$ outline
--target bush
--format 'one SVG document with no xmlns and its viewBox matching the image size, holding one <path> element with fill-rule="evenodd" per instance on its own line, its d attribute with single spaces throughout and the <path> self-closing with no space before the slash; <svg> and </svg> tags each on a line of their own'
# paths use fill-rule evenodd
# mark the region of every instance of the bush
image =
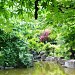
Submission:
<svg viewBox="0 0 75 75">
<path fill-rule="evenodd" d="M 40 36 L 40 41 L 43 42 L 48 41 L 48 37 L 50 33 L 50 31 L 48 29 L 44 31 Z"/>
<path fill-rule="evenodd" d="M 22 52 L 23 54 L 27 54 L 29 52 L 27 50 L 29 48 L 27 47 L 27 43 L 25 43 L 25 41 L 23 40 L 22 39 L 20 40 L 20 38 L 16 36 L 16 34 L 13 33 L 7 33 L 0 29 L 0 53 L 1 53 L 1 56 L 0 56 L 0 61 L 1 62 L 0 65 L 4 66 L 5 68 L 6 66 L 14 66 L 14 67 L 18 67 L 22 65 L 28 66 L 29 64 L 27 64 L 31 62 L 31 56 L 27 56 L 27 55 L 22 57 L 22 58 L 24 58 L 23 60 L 20 58 L 20 55 Z M 30 59 L 29 61 L 28 59 Z M 24 61 L 24 62 L 23 61 Z M 23 63 L 22 62 L 23 62 Z"/>
</svg>

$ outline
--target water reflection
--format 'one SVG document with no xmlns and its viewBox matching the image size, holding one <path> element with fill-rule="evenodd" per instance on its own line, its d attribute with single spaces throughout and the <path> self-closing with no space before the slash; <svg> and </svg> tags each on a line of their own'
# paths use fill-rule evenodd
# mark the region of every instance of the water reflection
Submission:
<svg viewBox="0 0 75 75">
<path fill-rule="evenodd" d="M 69 75 L 75 75 L 75 69 L 68 68 L 64 68 L 65 73 Z"/>
<path fill-rule="evenodd" d="M 70 75 L 75 75 L 75 69 L 70 69 L 66 68 L 63 70 L 63 68 L 62 67 L 58 67 L 60 66 L 54 63 L 50 63 L 40 62 L 42 63 L 37 63 L 36 62 L 35 67 L 26 69 L 21 68 L 23 69 L 16 69 L 4 70 L 0 70 L 0 75 L 67 75 L 65 74 Z M 65 70 L 65 73 L 64 71 Z"/>
<path fill-rule="evenodd" d="M 32 69 L 13 69 L 9 70 L 0 70 L 0 75 L 31 75 L 32 71 Z"/>
</svg>

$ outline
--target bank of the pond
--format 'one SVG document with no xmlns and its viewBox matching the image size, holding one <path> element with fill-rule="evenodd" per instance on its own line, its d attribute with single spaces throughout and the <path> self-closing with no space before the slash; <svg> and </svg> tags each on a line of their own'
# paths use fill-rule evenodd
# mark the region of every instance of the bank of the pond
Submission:
<svg viewBox="0 0 75 75">
<path fill-rule="evenodd" d="M 52 62 L 51 63 L 49 62 L 36 62 L 34 66 L 35 67 L 24 69 L 26 68 L 16 69 L 12 69 L 4 70 L 0 70 L 0 75 L 68 75 L 66 74 L 71 75 L 75 75 L 75 70 L 74 69 L 72 70 L 71 68 L 71 71 L 67 68 L 64 69 L 64 68 L 57 64 Z M 71 73 L 70 74 L 70 72 L 71 72 Z"/>
</svg>

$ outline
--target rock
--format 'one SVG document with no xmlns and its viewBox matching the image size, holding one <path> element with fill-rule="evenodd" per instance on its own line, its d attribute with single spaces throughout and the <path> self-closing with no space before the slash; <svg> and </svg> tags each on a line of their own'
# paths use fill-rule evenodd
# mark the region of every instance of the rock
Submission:
<svg viewBox="0 0 75 75">
<path fill-rule="evenodd" d="M 6 69 L 13 69 L 15 67 L 6 67 L 0 66 L 0 68 L 1 70 Z"/>
<path fill-rule="evenodd" d="M 68 68 L 75 68 L 75 60 L 74 59 L 70 59 L 72 60 L 69 60 L 65 62 L 65 66 Z"/>
<path fill-rule="evenodd" d="M 5 68 L 2 66 L 0 66 L 1 71 L 3 69 Z"/>
<path fill-rule="evenodd" d="M 58 61 L 59 64 L 64 65 L 65 65 L 65 61 L 67 60 L 59 58 Z"/>
<path fill-rule="evenodd" d="M 58 58 L 56 57 L 49 56 L 47 57 L 46 57 L 45 61 L 56 61 L 57 63 Z"/>
<path fill-rule="evenodd" d="M 51 60 L 51 56 L 47 57 L 46 57 L 45 61 L 50 61 Z"/>
<path fill-rule="evenodd" d="M 36 59 L 38 60 L 41 60 L 41 56 L 39 55 L 38 54 Z"/>
<path fill-rule="evenodd" d="M 62 65 L 62 67 L 67 68 L 65 65 Z"/>
<path fill-rule="evenodd" d="M 33 60 L 34 58 L 36 61 L 38 54 L 38 52 L 34 50 L 30 50 L 30 54 L 34 55 L 33 56 Z"/>
<path fill-rule="evenodd" d="M 49 57 L 46 57 L 45 61 L 51 61 L 56 62 L 62 65 L 64 65 L 66 60 L 64 59 L 62 59 L 58 57 L 47 56 Z"/>
<path fill-rule="evenodd" d="M 3 69 L 13 69 L 15 67 L 6 67 Z"/>
<path fill-rule="evenodd" d="M 54 57 L 54 61 L 57 62 L 58 62 L 59 58 L 58 57 Z"/>
<path fill-rule="evenodd" d="M 41 56 L 42 55 L 47 53 L 45 51 L 41 51 L 39 55 Z"/>
<path fill-rule="evenodd" d="M 44 53 L 41 57 L 41 60 L 44 61 L 45 61 L 47 55 L 45 54 Z"/>
</svg>

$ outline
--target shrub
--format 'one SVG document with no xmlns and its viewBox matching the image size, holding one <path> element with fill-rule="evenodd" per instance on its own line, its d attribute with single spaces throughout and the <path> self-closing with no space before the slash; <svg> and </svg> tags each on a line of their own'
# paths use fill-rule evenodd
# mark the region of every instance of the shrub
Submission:
<svg viewBox="0 0 75 75">
<path fill-rule="evenodd" d="M 48 41 L 48 37 L 50 33 L 50 32 L 47 28 L 40 36 L 40 41 L 43 42 Z"/>
<path fill-rule="evenodd" d="M 0 37 L 0 54 L 1 52 L 0 61 L 1 62 L 0 65 L 1 65 L 5 67 L 8 66 L 12 66 L 17 67 L 23 65 L 28 66 L 29 64 L 27 63 L 31 62 L 31 60 L 27 60 L 32 58 L 30 57 L 32 56 L 24 56 L 21 58 L 24 58 L 23 61 L 24 61 L 22 64 L 22 59 L 21 60 L 20 55 L 21 53 L 26 54 L 28 53 L 27 48 L 28 50 L 27 43 L 25 43 L 25 41 L 21 39 L 20 41 L 20 38 L 15 35 L 17 34 L 11 33 L 7 33 L 0 29 L 0 34 L 1 32 Z M 28 59 L 24 59 L 27 58 L 28 58 Z M 28 64 L 25 64 L 26 63 Z"/>
</svg>

